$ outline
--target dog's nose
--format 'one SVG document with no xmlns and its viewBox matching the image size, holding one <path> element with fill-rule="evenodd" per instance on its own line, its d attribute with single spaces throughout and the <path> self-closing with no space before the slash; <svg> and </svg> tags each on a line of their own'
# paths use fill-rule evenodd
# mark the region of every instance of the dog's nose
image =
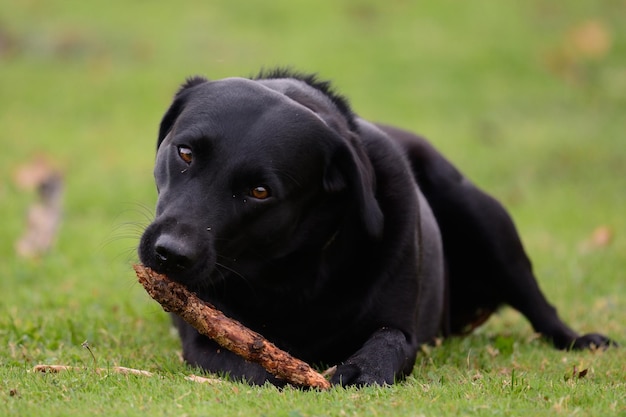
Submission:
<svg viewBox="0 0 626 417">
<path fill-rule="evenodd" d="M 159 236 L 155 244 L 155 253 L 157 261 L 164 267 L 167 269 L 177 268 L 175 269 L 185 269 L 193 265 L 197 258 L 197 254 L 193 251 L 192 246 L 187 244 L 184 240 L 175 237 L 168 234 L 164 234 Z"/>
</svg>

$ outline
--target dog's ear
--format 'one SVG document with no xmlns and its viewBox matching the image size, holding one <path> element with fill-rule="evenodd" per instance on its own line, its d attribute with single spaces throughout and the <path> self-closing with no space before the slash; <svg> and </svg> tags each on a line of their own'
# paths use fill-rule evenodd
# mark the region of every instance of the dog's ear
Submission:
<svg viewBox="0 0 626 417">
<path fill-rule="evenodd" d="M 324 178 L 324 187 L 327 192 L 334 193 L 346 191 L 352 194 L 358 206 L 359 214 L 369 235 L 378 238 L 382 236 L 384 224 L 384 217 L 375 195 L 376 184 L 372 165 L 361 146 L 352 146 L 343 141 L 340 146 L 334 150 L 325 171 Z"/>
<path fill-rule="evenodd" d="M 170 131 L 175 121 L 183 110 L 187 93 L 192 88 L 203 83 L 208 82 L 208 79 L 198 76 L 193 76 L 195 77 L 188 78 L 184 84 L 182 84 L 175 96 L 173 101 L 169 108 L 166 112 L 161 121 L 159 131 L 157 145 L 157 149 Z"/>
</svg>

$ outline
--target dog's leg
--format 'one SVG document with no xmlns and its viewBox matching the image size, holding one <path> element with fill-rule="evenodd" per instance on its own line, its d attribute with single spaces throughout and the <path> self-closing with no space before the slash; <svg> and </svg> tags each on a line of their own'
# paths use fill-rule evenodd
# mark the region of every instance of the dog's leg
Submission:
<svg viewBox="0 0 626 417">
<path fill-rule="evenodd" d="M 443 185 L 432 203 L 443 237 L 444 249 L 450 273 L 451 317 L 455 320 L 455 311 L 466 311 L 456 316 L 471 317 L 472 304 L 478 312 L 482 308 L 493 311 L 500 303 L 509 304 L 526 316 L 535 330 L 552 341 L 555 347 L 562 349 L 581 349 L 593 346 L 602 347 L 613 344 L 607 337 L 597 334 L 579 335 L 559 318 L 555 308 L 550 305 L 540 289 L 513 222 L 501 204 L 475 187 L 465 179 Z"/>
<path fill-rule="evenodd" d="M 481 276 L 486 280 L 475 284 L 494 286 L 495 294 L 501 294 L 502 300 L 522 313 L 530 322 L 535 330 L 551 341 L 559 349 L 582 349 L 592 347 L 603 347 L 613 344 L 611 340 L 601 334 L 589 334 L 581 336 L 564 323 L 559 317 L 556 310 L 547 300 L 541 291 L 533 273 L 531 263 L 525 252 L 513 222 L 503 207 L 494 199 L 469 184 L 460 186 L 466 189 L 449 198 L 461 198 L 460 203 L 453 206 L 466 212 L 457 216 L 469 223 L 459 229 L 468 231 L 465 251 L 472 251 L 477 262 L 473 263 L 484 275 L 473 275 L 477 278 Z M 464 239 L 455 235 L 457 246 Z"/>
<path fill-rule="evenodd" d="M 509 304 L 526 316 L 535 330 L 552 341 L 558 349 L 581 349 L 593 346 L 602 347 L 615 343 L 601 334 L 579 335 L 563 322 L 541 292 L 513 222 L 500 203 L 476 187 L 467 179 L 431 145 L 424 139 L 405 131 L 385 126 L 380 127 L 405 148 L 417 181 L 433 211 L 442 234 L 449 286 L 449 330 L 453 333 L 460 333 L 480 323 L 501 304 Z"/>
<path fill-rule="evenodd" d="M 330 382 L 344 386 L 354 385 L 359 386 L 392 384 L 399 379 L 410 373 L 414 365 L 417 349 L 409 343 L 403 333 L 396 329 L 384 328 L 374 333 L 367 341 L 361 349 L 343 363 L 339 365 Z"/>
</svg>

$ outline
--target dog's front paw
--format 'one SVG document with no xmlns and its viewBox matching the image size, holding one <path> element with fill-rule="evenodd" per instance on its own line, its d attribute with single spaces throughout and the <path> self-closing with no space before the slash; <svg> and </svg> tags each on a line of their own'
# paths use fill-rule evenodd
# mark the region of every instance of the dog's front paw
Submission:
<svg viewBox="0 0 626 417">
<path fill-rule="evenodd" d="M 609 347 L 617 347 L 618 345 L 615 341 L 601 334 L 591 333 L 575 338 L 569 346 L 565 346 L 566 349 L 571 350 L 596 349 L 605 349 Z"/>
<path fill-rule="evenodd" d="M 332 385 L 333 384 L 344 386 L 355 386 L 360 387 L 364 386 L 394 384 L 394 377 L 393 372 L 387 375 L 381 368 L 370 368 L 353 363 L 347 363 L 338 366 L 331 380 Z"/>
</svg>

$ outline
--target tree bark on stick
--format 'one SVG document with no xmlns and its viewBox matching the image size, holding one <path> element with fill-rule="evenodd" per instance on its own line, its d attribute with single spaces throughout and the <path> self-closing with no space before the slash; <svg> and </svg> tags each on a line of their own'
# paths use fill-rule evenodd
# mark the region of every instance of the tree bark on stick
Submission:
<svg viewBox="0 0 626 417">
<path fill-rule="evenodd" d="M 307 364 L 275 346 L 258 333 L 247 328 L 237 321 L 227 317 L 220 311 L 208 303 L 200 299 L 194 294 L 181 285 L 168 279 L 165 275 L 159 274 L 149 268 L 142 265 L 133 265 L 139 281 L 151 297 L 161 304 L 164 310 L 178 315 L 204 335 L 209 337 L 224 348 L 229 350 L 247 360 L 258 363 L 270 373 L 294 385 L 324 389 L 330 388 L 330 382 Z"/>
</svg>

